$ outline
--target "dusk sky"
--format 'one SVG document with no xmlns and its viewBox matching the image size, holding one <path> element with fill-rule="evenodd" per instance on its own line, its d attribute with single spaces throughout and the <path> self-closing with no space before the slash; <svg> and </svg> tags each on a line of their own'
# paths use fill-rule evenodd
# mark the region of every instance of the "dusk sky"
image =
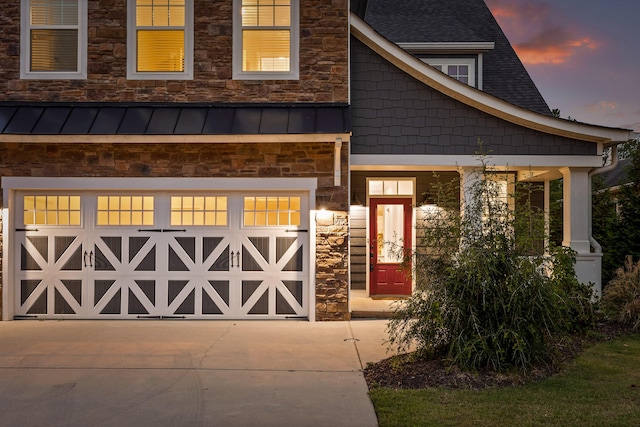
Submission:
<svg viewBox="0 0 640 427">
<path fill-rule="evenodd" d="M 551 109 L 559 109 L 563 118 L 571 118 L 586 123 L 625 128 L 640 131 L 640 0 L 485 0 Z"/>
</svg>

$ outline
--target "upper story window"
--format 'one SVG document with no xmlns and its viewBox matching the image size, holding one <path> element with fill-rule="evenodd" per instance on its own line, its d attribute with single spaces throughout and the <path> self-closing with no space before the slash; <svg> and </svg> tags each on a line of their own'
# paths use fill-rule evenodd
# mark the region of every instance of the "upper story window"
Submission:
<svg viewBox="0 0 640 427">
<path fill-rule="evenodd" d="M 299 73 L 298 67 L 299 25 L 299 0 L 234 0 L 233 75 L 234 79 L 298 79 Z"/>
<path fill-rule="evenodd" d="M 87 2 L 82 0 L 22 0 L 21 7 L 21 79 L 84 79 L 87 75 Z"/>
<path fill-rule="evenodd" d="M 416 55 L 419 59 L 446 74 L 462 82 L 478 89 L 483 90 L 483 54 L 492 50 L 496 47 L 494 42 L 409 42 L 405 43 L 398 43 L 398 46 L 410 53 Z"/>
<path fill-rule="evenodd" d="M 472 58 L 453 58 L 449 59 L 445 58 L 421 58 L 421 60 L 427 63 L 440 71 L 461 82 L 471 86 L 476 87 L 476 83 L 475 60 Z"/>
<path fill-rule="evenodd" d="M 185 80 L 193 78 L 193 0 L 128 0 L 128 36 L 127 78 L 132 79 L 167 80 Z"/>
</svg>

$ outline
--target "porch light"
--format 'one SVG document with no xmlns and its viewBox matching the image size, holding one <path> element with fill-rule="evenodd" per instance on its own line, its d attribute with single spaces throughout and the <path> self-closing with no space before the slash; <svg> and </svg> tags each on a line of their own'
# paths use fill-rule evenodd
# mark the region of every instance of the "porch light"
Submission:
<svg viewBox="0 0 640 427">
<path fill-rule="evenodd" d="M 433 206 L 437 206 L 437 199 L 433 197 L 429 197 L 432 196 L 429 192 L 425 192 L 422 199 L 418 204 L 418 206 L 422 207 Z"/>
<path fill-rule="evenodd" d="M 358 197 L 356 192 L 353 192 L 352 197 L 350 203 L 351 206 L 363 206 L 363 204 Z"/>
<path fill-rule="evenodd" d="M 323 208 L 316 212 L 316 220 L 322 221 L 332 219 L 333 215 L 333 213 Z"/>
</svg>

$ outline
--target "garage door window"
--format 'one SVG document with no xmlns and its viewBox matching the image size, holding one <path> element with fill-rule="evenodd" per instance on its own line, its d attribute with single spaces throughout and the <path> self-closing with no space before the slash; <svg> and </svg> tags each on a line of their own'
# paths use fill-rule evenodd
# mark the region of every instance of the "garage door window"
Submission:
<svg viewBox="0 0 640 427">
<path fill-rule="evenodd" d="M 171 226 L 226 226 L 228 222 L 227 219 L 227 196 L 171 196 Z"/>
<path fill-rule="evenodd" d="M 77 226 L 81 224 L 80 204 L 80 196 L 58 195 L 30 195 L 23 198 L 23 219 L 24 225 L 70 225 Z"/>
<path fill-rule="evenodd" d="M 142 225 L 149 226 L 154 224 L 154 196 L 127 196 L 111 195 L 109 196 L 98 196 L 97 201 L 97 225 L 121 225 L 125 226 L 130 225 Z"/>
<path fill-rule="evenodd" d="M 300 225 L 301 219 L 301 206 L 300 197 L 276 196 L 260 197 L 244 197 L 244 226 L 296 226 Z"/>
</svg>

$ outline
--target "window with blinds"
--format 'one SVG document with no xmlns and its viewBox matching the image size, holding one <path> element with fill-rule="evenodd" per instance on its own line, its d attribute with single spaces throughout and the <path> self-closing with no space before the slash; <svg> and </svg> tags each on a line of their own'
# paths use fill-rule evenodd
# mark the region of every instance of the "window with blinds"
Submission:
<svg viewBox="0 0 640 427">
<path fill-rule="evenodd" d="M 298 0 L 235 0 L 234 29 L 234 73 L 236 78 L 263 78 L 277 78 L 290 79 L 297 78 L 298 14 Z"/>
<path fill-rule="evenodd" d="M 179 79 L 192 78 L 191 66 L 192 58 L 191 54 L 193 33 L 193 0 L 131 0 L 130 5 L 130 21 L 129 36 L 129 77 L 136 79 Z"/>
<path fill-rule="evenodd" d="M 86 29 L 86 2 L 78 0 L 23 0 L 22 7 L 22 44 L 23 48 L 21 69 L 23 78 L 36 77 L 41 78 L 47 74 L 53 74 L 50 78 L 81 78 L 86 77 Z"/>
</svg>

